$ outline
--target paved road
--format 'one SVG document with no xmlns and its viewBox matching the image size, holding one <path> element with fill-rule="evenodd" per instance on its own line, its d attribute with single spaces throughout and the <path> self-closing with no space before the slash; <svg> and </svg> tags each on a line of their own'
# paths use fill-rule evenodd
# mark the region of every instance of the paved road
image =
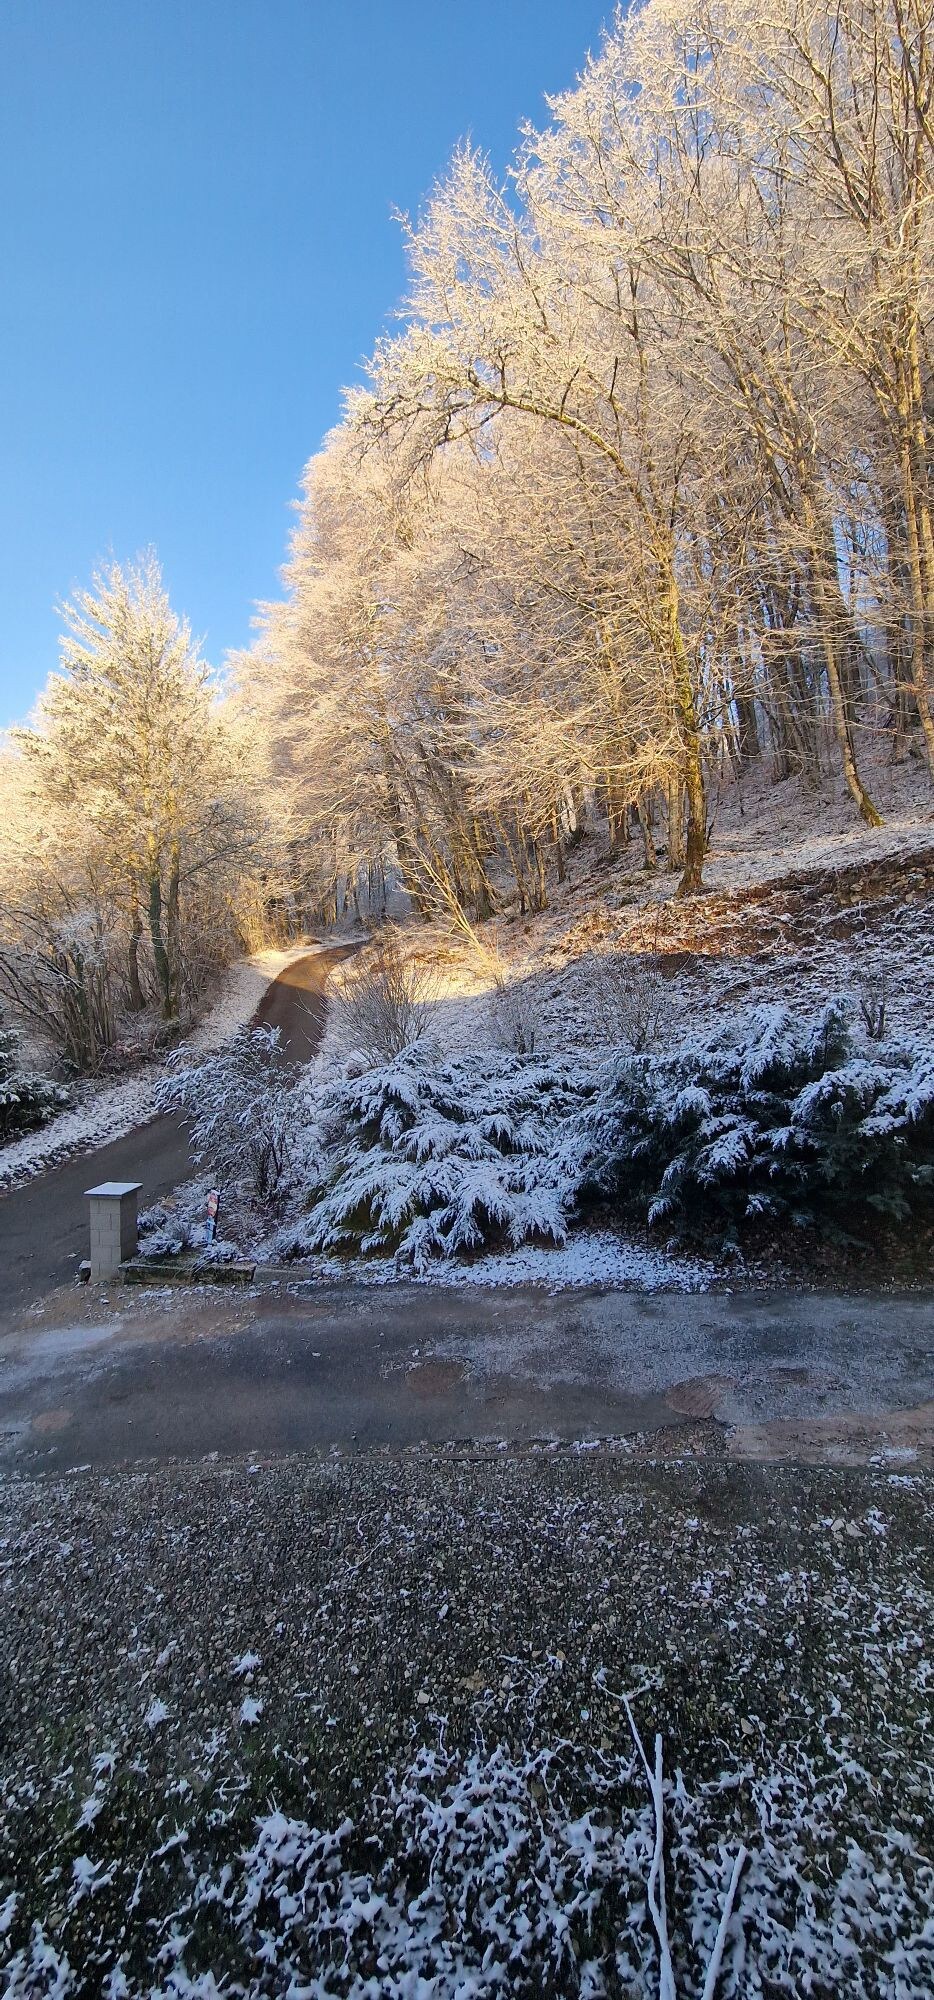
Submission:
<svg viewBox="0 0 934 2000">
<path fill-rule="evenodd" d="M 127 1136 L 38 1176 L 36 1180 L 0 1199 L 0 1279 L 4 1309 L 39 1298 L 71 1279 L 88 1246 L 87 1188 L 105 1180 L 140 1180 L 143 1184 L 142 1201 L 153 1201 L 185 1179 L 190 1167 L 187 1139 L 178 1119 L 163 1116 L 140 1127 Z M 354 947 L 344 946 L 321 950 L 295 961 L 272 984 L 256 1012 L 256 1020 L 280 1027 L 286 1052 L 298 1063 L 309 1060 L 320 1040 L 325 1012 L 324 988 L 332 967 Z"/>
<path fill-rule="evenodd" d="M 829 1458 L 845 1463 L 881 1455 L 895 1467 L 934 1460 L 934 1312 L 931 1299 L 749 1294 L 718 1296 L 575 1294 L 318 1285 L 257 1295 L 69 1290 L 0 1338 L 0 1463 L 57 1470 L 77 1465 L 340 1446 L 349 1450 L 469 1440 L 578 1440 L 687 1427 L 703 1448 L 728 1449 L 733 1458 Z"/>
</svg>

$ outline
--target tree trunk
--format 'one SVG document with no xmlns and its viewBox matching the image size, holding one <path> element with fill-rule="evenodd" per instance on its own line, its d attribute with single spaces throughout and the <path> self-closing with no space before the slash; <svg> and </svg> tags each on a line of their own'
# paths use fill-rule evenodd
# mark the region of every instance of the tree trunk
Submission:
<svg viewBox="0 0 934 2000">
<path fill-rule="evenodd" d="M 560 886 L 566 879 L 566 870 L 563 845 L 560 828 L 558 812 L 556 808 L 552 815 L 552 838 L 555 852 L 557 879 Z"/>
<path fill-rule="evenodd" d="M 173 841 L 170 859 L 170 870 L 166 911 L 166 940 L 169 975 L 169 987 L 165 1015 L 165 1019 L 175 1019 L 179 1013 L 181 978 L 180 893 L 180 849 L 177 841 Z"/>
<path fill-rule="evenodd" d="M 900 456 L 907 548 L 907 561 L 910 589 L 910 662 L 912 691 L 923 733 L 929 766 L 934 770 L 934 727 L 927 681 L 927 643 L 928 611 L 925 588 L 923 539 L 919 526 L 919 516 L 908 427 L 908 411 L 903 409 L 903 431 Z"/>
<path fill-rule="evenodd" d="M 128 1005 L 131 1012 L 141 1012 L 146 1006 L 139 969 L 139 951 L 143 933 L 143 927 L 138 905 L 134 892 L 132 908 L 131 929 L 127 952 L 127 981 Z"/>
<path fill-rule="evenodd" d="M 810 495 L 804 495 L 804 511 L 811 544 L 814 598 L 820 626 L 821 644 L 828 684 L 834 728 L 841 754 L 846 784 L 863 819 L 869 826 L 882 826 L 882 819 L 860 776 L 852 734 L 851 724 L 839 664 L 837 634 L 830 601 L 840 594 L 830 567 L 829 542 L 822 530 L 815 505 Z"/>
<path fill-rule="evenodd" d="M 162 915 L 163 903 L 160 877 L 157 866 L 149 876 L 149 927 L 155 968 L 164 1018 L 171 1019 L 171 972 L 162 929 Z"/>
<path fill-rule="evenodd" d="M 684 868 L 676 894 L 682 896 L 698 893 L 703 887 L 702 874 L 707 842 L 706 815 L 706 797 L 700 732 L 690 663 L 680 626 L 680 612 L 677 583 L 670 571 L 666 583 L 666 609 L 670 655 L 673 674 L 675 708 L 682 745 L 682 775 L 688 807 L 688 821 Z"/>
<path fill-rule="evenodd" d="M 734 697 L 737 720 L 737 730 L 739 753 L 741 765 L 745 769 L 752 761 L 760 759 L 761 753 L 755 697 L 748 694 L 738 694 Z"/>
<path fill-rule="evenodd" d="M 684 835 L 684 795 L 681 777 L 674 777 L 669 780 L 667 791 L 668 839 L 668 867 L 671 872 L 683 866 L 685 856 Z"/>
<path fill-rule="evenodd" d="M 636 809 L 644 843 L 644 866 L 647 871 L 655 870 L 657 866 L 657 856 L 653 832 L 651 808 L 651 802 L 640 795 L 636 802 Z"/>
</svg>

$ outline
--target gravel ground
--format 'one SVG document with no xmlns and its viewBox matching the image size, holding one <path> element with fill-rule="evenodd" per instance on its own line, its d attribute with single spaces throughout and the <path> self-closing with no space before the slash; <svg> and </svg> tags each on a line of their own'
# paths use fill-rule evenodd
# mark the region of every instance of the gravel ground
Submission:
<svg viewBox="0 0 934 2000">
<path fill-rule="evenodd" d="M 739 1466 L 691 1456 L 655 1458 L 652 1447 L 428 1451 L 205 1462 L 49 1479 L 12 1478 L 0 1486 L 0 1758 L 0 1966 L 13 1996 L 323 1996 L 614 1995 L 636 2000 L 659 1994 L 658 1952 L 645 1901 L 655 1833 L 648 1788 L 619 1696 L 627 1689 L 650 1755 L 655 1730 L 664 1736 L 668 1916 L 679 1997 L 699 1996 L 733 1858 L 747 1847 L 716 1993 L 928 1997 L 934 1985 L 930 1665 L 934 1579 L 925 1521 L 934 1480 L 915 1471 Z"/>
</svg>

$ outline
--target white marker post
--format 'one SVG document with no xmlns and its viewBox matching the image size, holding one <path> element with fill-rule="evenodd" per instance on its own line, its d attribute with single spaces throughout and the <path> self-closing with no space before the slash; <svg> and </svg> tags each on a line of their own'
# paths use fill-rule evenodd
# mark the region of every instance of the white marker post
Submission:
<svg viewBox="0 0 934 2000">
<path fill-rule="evenodd" d="M 90 1275 L 91 1281 L 112 1276 L 123 1262 L 135 1255 L 138 1246 L 137 1223 L 137 1197 L 142 1183 L 108 1182 L 86 1191 L 90 1204 Z"/>
</svg>

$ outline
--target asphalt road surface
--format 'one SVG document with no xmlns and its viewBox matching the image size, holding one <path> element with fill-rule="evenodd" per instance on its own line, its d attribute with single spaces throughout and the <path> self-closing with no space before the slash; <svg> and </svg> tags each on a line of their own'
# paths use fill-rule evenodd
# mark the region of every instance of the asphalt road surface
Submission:
<svg viewBox="0 0 934 2000">
<path fill-rule="evenodd" d="M 88 1225 L 87 1188 L 107 1180 L 139 1180 L 142 1184 L 141 1203 L 149 1203 L 169 1192 L 190 1174 L 187 1138 L 177 1118 L 162 1116 L 105 1146 L 40 1175 L 33 1181 L 0 1199 L 0 1310 L 39 1299 L 74 1276 L 78 1264 L 87 1253 Z M 356 947 L 340 946 L 316 951 L 293 962 L 269 987 L 254 1019 L 280 1028 L 284 1050 L 296 1062 L 309 1061 L 320 1041 L 326 1011 L 325 986 L 332 967 Z"/>
<path fill-rule="evenodd" d="M 254 1016 L 254 1025 L 267 1025 L 280 1030 L 282 1045 L 289 1057 L 297 1063 L 306 1063 L 314 1056 L 320 1043 L 325 1023 L 327 1004 L 325 991 L 328 978 L 335 965 L 360 948 L 356 943 L 320 949 L 297 960 L 284 969 L 270 985 Z"/>
<path fill-rule="evenodd" d="M 482 1441 L 529 1444 L 538 1439 L 580 1442 L 647 1432 L 686 1432 L 691 1449 L 723 1451 L 738 1459 L 889 1463 L 893 1470 L 934 1461 L 934 1317 L 930 1298 L 747 1293 L 724 1295 L 547 1294 L 526 1290 L 318 1284 L 241 1295 L 166 1287 L 152 1292 L 72 1286 L 0 1333 L 0 1466 L 59 1471 L 73 1466 L 338 1447 L 346 1451 Z"/>
</svg>

